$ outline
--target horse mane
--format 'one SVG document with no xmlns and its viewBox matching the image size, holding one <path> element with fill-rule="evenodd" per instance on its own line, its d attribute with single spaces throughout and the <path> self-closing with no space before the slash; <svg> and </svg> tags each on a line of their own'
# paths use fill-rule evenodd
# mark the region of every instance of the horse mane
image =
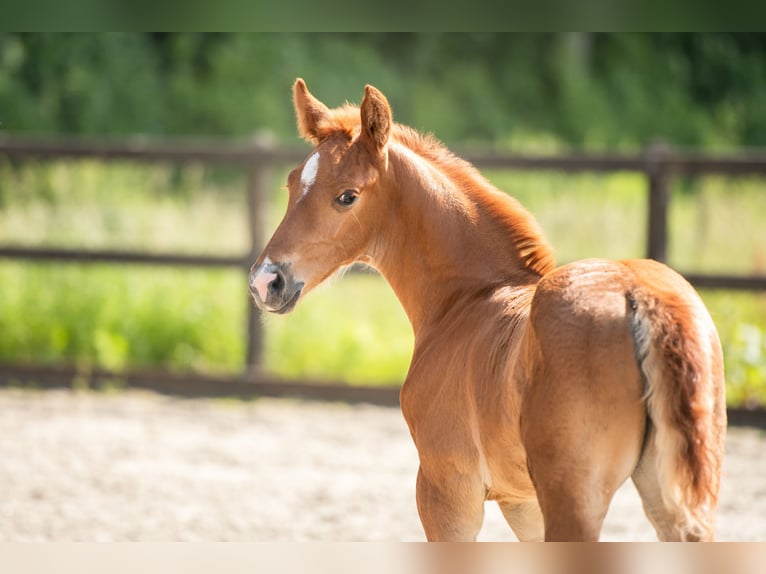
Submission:
<svg viewBox="0 0 766 574">
<path fill-rule="evenodd" d="M 427 161 L 433 164 L 463 192 L 485 208 L 488 214 L 503 225 L 512 241 L 522 266 L 542 277 L 555 268 L 555 258 L 536 220 L 517 200 L 495 188 L 472 164 L 454 154 L 439 140 L 431 134 L 423 134 L 408 126 L 394 122 L 392 132 L 394 141 L 406 147 Z M 348 103 L 331 110 L 319 127 L 319 139 L 340 134 L 351 140 L 358 136 L 360 131 L 359 107 Z"/>
</svg>

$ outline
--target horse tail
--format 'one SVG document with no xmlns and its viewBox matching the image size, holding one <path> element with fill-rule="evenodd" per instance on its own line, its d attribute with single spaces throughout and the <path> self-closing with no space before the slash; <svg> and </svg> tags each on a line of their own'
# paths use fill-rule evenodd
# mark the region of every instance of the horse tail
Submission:
<svg viewBox="0 0 766 574">
<path fill-rule="evenodd" d="M 714 531 L 714 513 L 718 500 L 725 419 L 721 350 L 714 324 L 700 298 L 683 278 L 665 268 L 664 272 L 642 277 L 642 285 L 626 296 L 632 312 L 632 328 L 636 354 L 645 383 L 645 394 L 649 423 L 653 428 L 656 451 L 655 464 L 663 505 L 677 521 L 672 527 L 685 540 L 711 539 Z"/>
</svg>

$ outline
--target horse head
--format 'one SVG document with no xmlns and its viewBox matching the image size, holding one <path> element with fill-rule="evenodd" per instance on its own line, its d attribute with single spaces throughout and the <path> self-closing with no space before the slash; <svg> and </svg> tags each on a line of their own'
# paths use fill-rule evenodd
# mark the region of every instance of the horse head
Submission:
<svg viewBox="0 0 766 574">
<path fill-rule="evenodd" d="M 377 88 L 367 85 L 361 107 L 345 106 L 332 111 L 311 94 L 303 80 L 298 78 L 293 87 L 293 97 L 299 133 L 315 146 L 305 160 L 289 174 L 287 184 L 289 198 L 287 210 L 282 221 L 260 256 L 251 268 L 250 289 L 255 302 L 262 310 L 281 314 L 291 311 L 301 297 L 338 270 L 356 262 L 371 262 L 378 213 L 385 208 L 382 201 L 381 176 L 388 166 L 388 145 L 392 124 L 392 113 L 385 97 Z"/>
</svg>

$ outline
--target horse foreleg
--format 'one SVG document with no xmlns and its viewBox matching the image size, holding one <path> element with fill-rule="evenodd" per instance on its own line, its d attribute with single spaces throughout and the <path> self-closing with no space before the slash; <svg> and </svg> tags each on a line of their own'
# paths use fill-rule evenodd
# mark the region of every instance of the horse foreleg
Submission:
<svg viewBox="0 0 766 574">
<path fill-rule="evenodd" d="M 484 488 L 479 476 L 458 476 L 436 481 L 429 480 L 422 467 L 418 471 L 416 490 L 418 512 L 428 541 L 474 541 L 482 526 L 484 515 Z"/>
</svg>

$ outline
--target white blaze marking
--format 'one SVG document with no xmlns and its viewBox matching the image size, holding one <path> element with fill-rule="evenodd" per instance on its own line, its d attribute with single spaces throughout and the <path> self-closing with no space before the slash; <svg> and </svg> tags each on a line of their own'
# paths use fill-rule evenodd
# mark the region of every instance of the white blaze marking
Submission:
<svg viewBox="0 0 766 574">
<path fill-rule="evenodd" d="M 305 163 L 301 175 L 301 185 L 302 187 L 301 198 L 305 196 L 315 181 L 318 172 L 319 156 L 318 152 L 312 155 Z"/>
</svg>

